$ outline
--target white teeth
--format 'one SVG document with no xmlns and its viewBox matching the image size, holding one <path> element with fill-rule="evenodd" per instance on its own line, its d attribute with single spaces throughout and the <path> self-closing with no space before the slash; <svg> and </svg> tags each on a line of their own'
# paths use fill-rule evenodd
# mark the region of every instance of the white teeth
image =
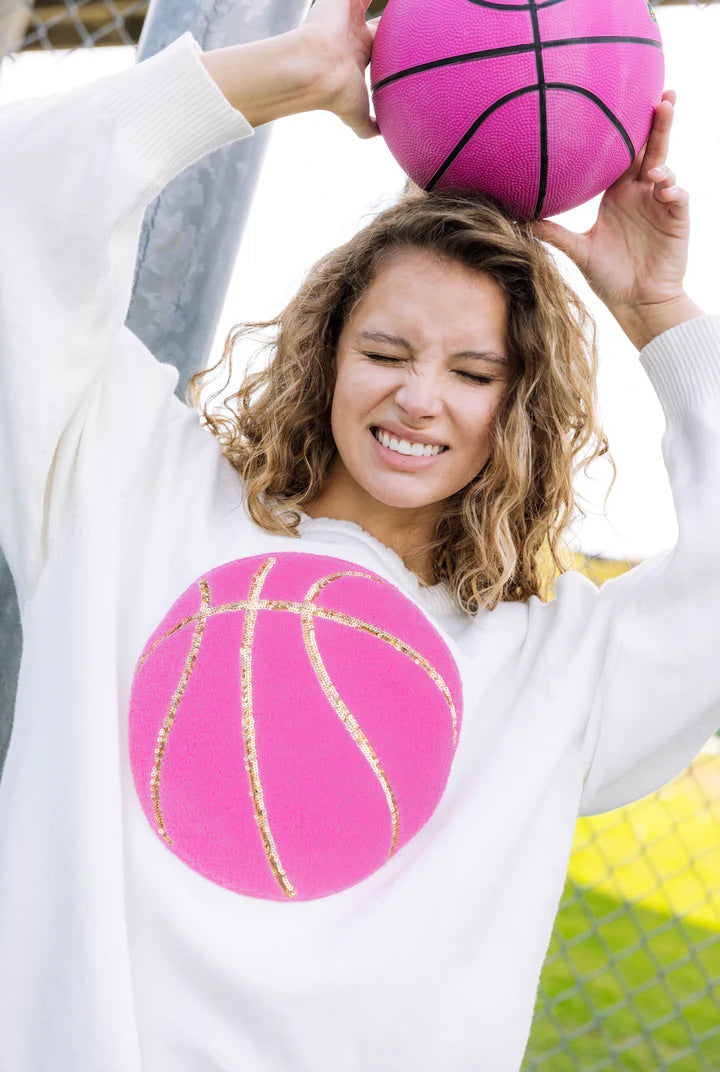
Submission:
<svg viewBox="0 0 720 1072">
<path fill-rule="evenodd" d="M 376 429 L 374 433 L 377 439 L 386 447 L 400 454 L 421 457 L 435 456 L 443 451 L 443 446 L 418 443 L 411 443 L 406 440 L 399 440 L 383 430 Z"/>
</svg>

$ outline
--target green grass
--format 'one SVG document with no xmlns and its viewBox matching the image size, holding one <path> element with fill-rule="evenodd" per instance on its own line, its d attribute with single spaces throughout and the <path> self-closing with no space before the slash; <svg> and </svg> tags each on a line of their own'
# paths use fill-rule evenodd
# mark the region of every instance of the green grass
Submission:
<svg viewBox="0 0 720 1072">
<path fill-rule="evenodd" d="M 568 879 L 540 984 L 534 1022 L 522 1072 L 589 1072 L 608 1068 L 616 1072 L 656 1072 L 667 1067 L 676 1072 L 720 1072 L 720 933 L 583 887 Z"/>
<path fill-rule="evenodd" d="M 687 770 L 667 786 L 627 808 L 578 820 L 566 884 L 541 980 L 523 1072 L 662 1072 L 720 1072 L 720 756 L 700 755 Z"/>
<path fill-rule="evenodd" d="M 568 876 L 582 887 L 604 893 L 617 900 L 638 903 L 661 914 L 683 917 L 687 922 L 720 931 L 720 756 L 701 755 L 680 775 L 666 786 L 629 807 L 577 821 Z"/>
</svg>

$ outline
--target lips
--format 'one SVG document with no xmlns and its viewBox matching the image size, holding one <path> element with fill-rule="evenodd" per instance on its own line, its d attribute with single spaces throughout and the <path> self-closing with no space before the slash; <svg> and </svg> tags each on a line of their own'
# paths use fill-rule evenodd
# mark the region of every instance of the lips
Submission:
<svg viewBox="0 0 720 1072">
<path fill-rule="evenodd" d="M 385 447 L 393 452 L 404 456 L 421 457 L 435 457 L 449 449 L 446 445 L 406 438 L 402 434 L 392 432 L 382 427 L 376 426 L 370 429 L 374 437 Z"/>
</svg>

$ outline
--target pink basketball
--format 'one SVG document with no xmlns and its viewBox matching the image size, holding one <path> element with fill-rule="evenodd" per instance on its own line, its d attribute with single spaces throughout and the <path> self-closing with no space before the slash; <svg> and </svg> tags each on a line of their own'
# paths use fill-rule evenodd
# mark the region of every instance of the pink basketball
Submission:
<svg viewBox="0 0 720 1072">
<path fill-rule="evenodd" d="M 548 217 L 581 204 L 609 187 L 625 172 L 648 137 L 663 87 L 664 59 L 658 24 L 648 0 L 389 0 L 376 33 L 370 70 L 375 112 L 382 135 L 403 170 L 426 191 L 447 188 L 488 193 L 519 219 Z"/>
<path fill-rule="evenodd" d="M 173 605 L 146 644 L 135 671 L 129 712 L 130 760 L 136 789 L 147 819 L 170 850 L 201 875 L 237 893 L 275 900 L 318 898 L 349 887 L 376 871 L 429 821 L 445 789 L 460 730 L 462 707 L 461 682 L 453 657 L 436 629 L 410 599 L 377 574 L 341 559 L 285 551 L 241 559 L 215 568 L 192 585 Z"/>
</svg>

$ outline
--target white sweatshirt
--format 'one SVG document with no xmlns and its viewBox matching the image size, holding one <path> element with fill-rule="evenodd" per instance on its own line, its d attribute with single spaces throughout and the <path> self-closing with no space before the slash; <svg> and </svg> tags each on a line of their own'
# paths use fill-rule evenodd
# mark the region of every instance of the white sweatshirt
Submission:
<svg viewBox="0 0 720 1072">
<path fill-rule="evenodd" d="M 695 319 L 656 338 L 639 357 L 667 415 L 663 449 L 681 533 L 675 548 L 598 589 L 576 572 L 561 577 L 552 603 L 535 598 L 468 618 L 440 587 L 424 588 L 396 555 L 352 522 L 304 518 L 300 540 L 270 535 L 253 524 L 243 507 L 240 480 L 198 418 L 173 395 L 178 373 L 155 360 L 125 326 L 143 209 L 173 176 L 211 150 L 253 132 L 201 66 L 196 43 L 187 33 L 154 58 L 83 88 L 0 110 L 0 538 L 20 595 L 24 644 L 14 731 L 0 788 L 0 1070 L 6 1072 L 355 1072 L 518 1071 L 527 1040 L 538 981 L 566 873 L 576 817 L 622 806 L 662 786 L 688 764 L 720 724 L 720 558 L 720 316 Z M 372 638 L 408 676 L 407 645 L 439 652 L 457 700 L 459 732 L 445 787 L 416 833 L 362 878 L 330 894 L 297 898 L 241 892 L 208 876 L 162 837 L 132 775 L 131 692 L 151 638 L 181 593 L 225 563 L 286 552 L 340 559 L 376 576 L 387 597 L 408 608 L 406 646 Z M 196 821 L 194 809 L 176 788 L 166 799 L 188 825 Z M 206 647 L 198 658 L 216 684 L 224 679 Z M 190 728 L 185 757 L 205 757 Z M 328 710 L 334 720 L 342 705 L 327 685 Z M 265 690 L 285 685 L 282 660 Z M 220 794 L 215 814 L 222 823 L 232 804 Z M 368 696 L 375 686 L 372 663 L 365 665 Z M 433 699 L 413 711 L 419 723 Z M 163 761 L 171 771 L 171 737 Z"/>
</svg>

